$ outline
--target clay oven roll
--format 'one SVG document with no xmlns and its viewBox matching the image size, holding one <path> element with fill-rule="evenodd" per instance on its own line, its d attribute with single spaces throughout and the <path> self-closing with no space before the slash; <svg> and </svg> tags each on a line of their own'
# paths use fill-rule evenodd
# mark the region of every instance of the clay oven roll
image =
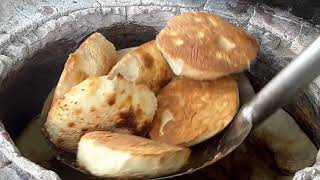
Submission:
<svg viewBox="0 0 320 180">
<path fill-rule="evenodd" d="M 112 69 L 108 75 L 111 78 L 115 77 L 117 74 L 121 74 L 124 78 L 137 84 L 144 84 L 148 87 L 155 92 L 157 92 L 171 80 L 174 74 L 168 64 L 164 59 L 161 53 L 158 49 L 156 44 L 154 40 L 149 42 L 145 43 L 124 55 L 121 59 Z"/>
<path fill-rule="evenodd" d="M 149 88 L 144 85 L 136 85 L 126 80 L 120 76 L 118 76 L 111 80 L 106 76 L 102 76 L 100 77 L 92 77 L 87 79 L 74 87 L 64 95 L 64 97 L 53 102 L 52 106 L 49 112 L 47 120 L 44 129 L 51 142 L 55 144 L 58 147 L 69 152 L 75 152 L 81 136 L 88 132 L 98 130 L 112 130 L 119 129 L 124 130 L 128 133 L 143 135 L 147 133 L 153 118 L 157 105 L 156 98 L 154 94 Z"/>
<path fill-rule="evenodd" d="M 236 81 L 230 77 L 225 77 L 214 81 L 197 81 L 184 78 L 180 78 L 172 81 L 160 91 L 157 98 L 158 102 L 158 107 L 153 122 L 153 126 L 149 134 L 151 139 L 171 144 L 184 146 L 187 147 L 197 144 L 215 135 L 224 129 L 231 121 L 238 110 L 239 102 L 239 95 Z"/>
<path fill-rule="evenodd" d="M 166 26 L 156 37 L 157 46 L 169 64 L 175 74 L 198 80 L 211 80 L 233 73 L 241 72 L 249 67 L 250 63 L 256 56 L 258 48 L 257 41 L 240 29 L 224 20 L 217 15 L 204 12 L 190 12 L 177 16 L 176 16 L 169 20 Z"/>
<path fill-rule="evenodd" d="M 144 178 L 161 176 L 175 172 L 185 165 L 190 155 L 190 151 L 189 149 L 157 142 L 152 140 L 136 136 L 125 134 L 121 134 L 99 131 L 86 133 L 80 140 L 77 155 L 77 161 L 80 166 L 95 176 L 104 177 L 114 177 L 126 179 L 131 178 L 137 178 L 141 179 Z"/>
<path fill-rule="evenodd" d="M 62 98 L 64 94 L 70 90 L 74 86 L 78 84 L 84 80 L 89 77 L 96 76 L 107 75 L 111 68 L 116 64 L 117 60 L 117 53 L 115 48 L 113 44 L 106 39 L 102 34 L 96 32 L 89 36 L 79 47 L 74 53 L 70 54 L 64 66 L 64 68 L 57 85 L 54 95 L 54 100 L 57 99 Z"/>
</svg>

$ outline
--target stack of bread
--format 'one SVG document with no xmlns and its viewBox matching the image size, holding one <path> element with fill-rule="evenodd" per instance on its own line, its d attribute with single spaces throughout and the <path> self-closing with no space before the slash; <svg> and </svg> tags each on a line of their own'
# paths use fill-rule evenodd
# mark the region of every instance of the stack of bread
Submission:
<svg viewBox="0 0 320 180">
<path fill-rule="evenodd" d="M 135 48 L 117 51 L 111 42 L 99 33 L 95 33 L 88 37 L 74 53 L 69 56 L 54 93 L 52 102 L 44 128 L 46 136 L 57 147 L 65 151 L 77 154 L 77 161 L 80 167 L 93 175 L 101 177 L 134 178 L 159 177 L 179 171 L 188 161 L 191 151 L 189 147 L 205 141 L 222 131 L 231 121 L 238 111 L 239 99 L 237 84 L 232 75 L 246 70 L 257 53 L 258 47 L 256 41 L 243 31 L 216 15 L 203 12 L 190 12 L 172 18 L 154 40 Z"/>
</svg>

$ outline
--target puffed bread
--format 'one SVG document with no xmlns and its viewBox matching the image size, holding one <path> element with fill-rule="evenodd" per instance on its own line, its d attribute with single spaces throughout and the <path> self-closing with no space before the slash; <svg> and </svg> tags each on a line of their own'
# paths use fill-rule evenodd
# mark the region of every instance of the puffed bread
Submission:
<svg viewBox="0 0 320 180">
<path fill-rule="evenodd" d="M 153 126 L 149 134 L 151 139 L 171 144 L 187 147 L 197 144 L 215 135 L 224 129 L 231 121 L 238 110 L 239 102 L 239 96 L 236 81 L 230 77 L 224 77 L 214 81 L 197 81 L 184 78 L 179 78 L 172 81 L 160 91 L 157 98 L 158 102 L 158 107 L 153 122 Z"/>
<path fill-rule="evenodd" d="M 47 115 L 51 107 L 52 102 L 54 93 L 55 93 L 55 88 L 57 87 L 54 87 L 50 92 L 46 99 L 44 104 L 43 105 L 41 113 L 41 116 L 46 118 Z M 127 48 L 119 50 L 117 52 L 118 56 L 117 54 L 118 61 L 126 54 L 131 51 L 137 48 L 135 47 L 129 47 L 131 48 Z M 93 38 L 95 36 L 94 34 Z"/>
<path fill-rule="evenodd" d="M 204 12 L 189 12 L 172 18 L 156 37 L 157 46 L 165 58 L 175 74 L 198 80 L 213 80 L 226 75 L 243 71 L 249 67 L 251 62 L 256 56 L 258 48 L 256 40 L 237 27 L 229 23 L 217 15 Z"/>
<path fill-rule="evenodd" d="M 157 105 L 156 98 L 153 92 L 144 85 L 135 85 L 119 76 L 118 76 L 111 80 L 106 76 L 102 76 L 98 77 L 93 77 L 89 78 L 72 88 L 65 94 L 63 98 L 53 102 L 52 106 L 48 115 L 47 121 L 44 128 L 47 135 L 51 142 L 57 146 L 57 147 L 69 152 L 75 152 L 76 148 L 81 136 L 87 132 L 98 130 L 113 130 L 118 128 L 126 130 L 131 134 L 145 135 L 149 130 Z"/>
<path fill-rule="evenodd" d="M 154 177 L 166 175 L 177 171 L 186 164 L 190 154 L 190 150 L 186 148 L 170 145 L 154 141 L 141 137 L 124 134 L 111 133 L 109 132 L 96 131 L 96 132 L 87 133 L 80 139 L 77 157 L 77 161 L 80 166 L 94 175 L 99 177 L 131 178 L 140 178 Z"/>
<path fill-rule="evenodd" d="M 74 86 L 78 84 L 84 80 L 89 77 L 96 76 L 107 75 L 111 68 L 116 64 L 117 60 L 117 53 L 113 44 L 106 39 L 102 34 L 98 33 L 94 33 L 87 38 L 79 47 L 74 53 L 70 54 L 66 62 L 63 70 L 57 85 L 54 95 L 54 100 L 57 99 L 62 98 L 64 94 L 70 90 Z"/>
<path fill-rule="evenodd" d="M 171 80 L 173 76 L 173 72 L 167 63 L 164 59 L 157 47 L 154 40 L 144 44 L 140 46 L 134 50 L 128 53 L 113 67 L 108 76 L 111 78 L 115 77 L 117 74 L 121 74 L 124 78 L 137 84 L 144 84 L 148 86 L 152 91 L 157 92 Z"/>
</svg>

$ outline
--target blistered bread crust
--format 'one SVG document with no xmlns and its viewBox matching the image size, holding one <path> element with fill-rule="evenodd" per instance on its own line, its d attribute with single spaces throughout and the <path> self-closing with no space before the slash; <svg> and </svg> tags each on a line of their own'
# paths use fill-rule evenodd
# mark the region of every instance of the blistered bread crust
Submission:
<svg viewBox="0 0 320 180">
<path fill-rule="evenodd" d="M 107 75 L 111 69 L 117 62 L 117 53 L 115 48 L 113 44 L 106 39 L 102 34 L 96 32 L 89 36 L 79 47 L 74 53 L 70 54 L 65 64 L 54 94 L 54 102 L 56 98 L 57 99 L 62 98 L 64 94 L 70 90 L 74 86 L 78 84 L 87 78 L 95 76 Z"/>
<path fill-rule="evenodd" d="M 172 81 L 164 88 L 159 93 L 157 98 L 158 102 L 158 107 L 153 122 L 153 126 L 149 134 L 151 139 L 166 143 L 188 147 L 204 141 L 222 131 L 231 121 L 237 112 L 239 104 L 239 95 L 236 81 L 230 77 L 226 77 L 213 81 L 197 81 L 184 78 L 179 78 Z"/>
<path fill-rule="evenodd" d="M 146 43 L 140 46 L 124 55 L 122 59 L 113 67 L 108 76 L 111 78 L 115 77 L 118 74 L 120 74 L 126 79 L 136 83 L 137 84 L 144 84 L 148 87 L 155 92 L 157 92 L 171 80 L 174 75 L 170 67 L 163 57 L 161 53 L 158 49 L 154 40 Z"/>
<path fill-rule="evenodd" d="M 46 124 L 44 129 L 51 142 L 57 146 L 57 147 L 69 152 L 75 152 L 81 136 L 86 133 L 97 130 L 103 130 L 118 131 L 141 135 L 145 135 L 149 130 L 156 108 L 157 104 L 155 95 L 149 88 L 144 85 L 135 85 L 119 76 L 111 80 L 105 76 L 93 77 L 87 79 L 74 87 L 64 95 L 64 97 L 53 102 L 52 106 L 49 112 Z"/>
<path fill-rule="evenodd" d="M 79 148 L 77 154 L 77 161 L 81 168 L 98 177 L 107 177 L 126 179 L 138 178 L 143 179 L 149 177 L 157 177 L 176 172 L 186 164 L 191 153 L 189 149 L 153 141 L 149 139 L 131 135 L 98 131 L 85 134 L 81 139 L 79 143 Z"/>
<path fill-rule="evenodd" d="M 256 40 L 240 29 L 224 20 L 224 19 L 217 15 L 204 12 L 191 12 L 176 16 L 169 20 L 166 26 L 156 37 L 157 45 L 159 49 L 177 76 L 180 75 L 199 80 L 212 80 L 225 75 L 242 71 L 248 68 L 251 62 L 256 56 L 258 50 L 258 46 Z"/>
</svg>

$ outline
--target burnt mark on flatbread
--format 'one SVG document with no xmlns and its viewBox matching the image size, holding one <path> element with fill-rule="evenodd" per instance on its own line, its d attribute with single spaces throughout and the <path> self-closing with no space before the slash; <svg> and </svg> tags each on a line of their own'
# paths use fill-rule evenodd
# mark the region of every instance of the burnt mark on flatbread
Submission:
<svg viewBox="0 0 320 180">
<path fill-rule="evenodd" d="M 139 108 L 137 110 L 133 110 L 131 107 L 129 110 L 121 112 L 119 115 L 120 120 L 118 124 L 117 123 L 117 128 L 127 129 L 130 132 L 135 135 L 144 136 L 146 136 L 149 129 L 150 129 L 150 125 L 146 124 L 140 124 L 138 125 L 136 121 L 143 115 L 143 110 Z"/>
<path fill-rule="evenodd" d="M 111 95 L 111 96 L 107 98 L 107 101 L 108 105 L 112 106 L 113 105 L 115 104 L 116 98 L 114 94 Z"/>
<path fill-rule="evenodd" d="M 122 74 L 118 73 L 116 76 L 119 80 L 123 80 L 124 78 Z"/>
<path fill-rule="evenodd" d="M 136 119 L 135 114 L 133 111 L 131 107 L 128 111 L 120 112 L 119 116 L 120 118 L 120 122 L 118 123 L 118 127 L 126 128 L 131 129 L 135 129 L 136 126 L 135 117 Z"/>
<path fill-rule="evenodd" d="M 154 59 L 152 55 L 149 55 L 151 54 L 141 49 L 139 49 L 137 50 L 140 56 L 141 56 L 141 60 L 144 66 L 149 69 L 152 68 L 152 67 L 154 63 Z"/>
<path fill-rule="evenodd" d="M 68 127 L 73 128 L 71 127 L 75 127 L 75 123 L 71 122 L 69 124 L 68 122 Z"/>
</svg>

